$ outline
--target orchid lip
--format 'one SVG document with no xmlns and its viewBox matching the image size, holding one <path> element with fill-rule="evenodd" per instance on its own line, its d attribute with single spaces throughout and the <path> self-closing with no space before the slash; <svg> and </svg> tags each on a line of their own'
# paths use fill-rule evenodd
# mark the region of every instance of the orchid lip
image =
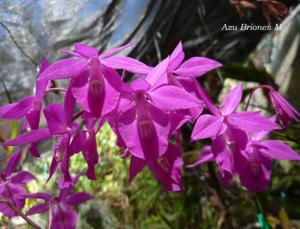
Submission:
<svg viewBox="0 0 300 229">
<path fill-rule="evenodd" d="M 144 139 L 149 139 L 151 137 L 152 131 L 152 122 L 149 120 L 141 120 L 143 121 L 138 121 L 138 127 L 139 131 Z"/>
<path fill-rule="evenodd" d="M 94 95 L 101 95 L 102 90 L 103 86 L 103 81 L 99 79 L 92 79 L 94 80 L 90 80 L 89 83 L 89 88 L 90 92 Z"/>
</svg>

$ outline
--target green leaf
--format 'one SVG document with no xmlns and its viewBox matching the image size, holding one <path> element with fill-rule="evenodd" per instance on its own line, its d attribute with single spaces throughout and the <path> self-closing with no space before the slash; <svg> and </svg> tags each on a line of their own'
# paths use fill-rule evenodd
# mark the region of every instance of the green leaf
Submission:
<svg viewBox="0 0 300 229">
<path fill-rule="evenodd" d="M 251 82 L 256 82 L 262 84 L 268 84 L 275 85 L 274 79 L 273 78 L 269 73 L 264 70 L 258 70 L 251 67 L 236 63 L 230 63 L 232 64 L 227 64 L 223 66 L 220 70 L 222 74 L 225 78 L 229 78 L 242 81 Z"/>
</svg>

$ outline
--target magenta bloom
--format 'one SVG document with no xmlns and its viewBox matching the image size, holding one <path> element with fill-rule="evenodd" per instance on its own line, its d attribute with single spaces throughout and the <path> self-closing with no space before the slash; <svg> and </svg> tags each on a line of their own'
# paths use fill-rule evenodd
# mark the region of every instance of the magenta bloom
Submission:
<svg viewBox="0 0 300 229">
<path fill-rule="evenodd" d="M 152 89 L 151 85 L 144 79 L 140 77 L 133 81 L 128 88 L 125 89 L 120 101 L 116 118 L 118 133 L 122 139 L 129 151 L 134 156 L 146 160 L 153 160 L 161 156 L 166 152 L 168 145 L 168 139 L 170 135 L 171 125 L 171 115 L 167 112 L 183 109 L 188 109 L 202 105 L 200 101 L 195 98 L 182 89 L 174 86 L 167 85 Z"/>
<path fill-rule="evenodd" d="M 271 177 L 272 159 L 283 160 L 299 160 L 300 158 L 294 151 L 282 142 L 274 140 L 263 140 L 267 132 L 281 128 L 270 120 L 262 116 L 257 112 L 235 112 L 241 100 L 242 94 L 242 86 L 238 84 L 224 99 L 220 109 L 220 113 L 215 115 L 204 115 L 200 116 L 195 126 L 192 136 L 192 140 L 207 138 L 212 138 L 212 148 L 206 148 L 201 156 L 200 160 L 191 166 L 195 166 L 214 159 L 218 165 L 221 180 L 227 187 L 230 183 L 232 178 L 235 174 L 239 175 L 241 183 L 250 191 L 255 192 L 265 190 L 268 186 Z"/>
<path fill-rule="evenodd" d="M 164 83 L 182 88 L 192 95 L 201 100 L 203 99 L 203 94 L 200 92 L 199 94 L 199 87 L 201 87 L 195 78 L 202 76 L 208 72 L 222 66 L 222 64 L 216 61 L 203 57 L 193 57 L 183 62 L 185 55 L 183 51 L 181 42 L 179 42 L 177 46 L 168 58 L 161 62 L 160 66 L 164 62 L 168 62 L 167 68 L 165 70 L 165 74 L 155 74 L 157 73 L 154 69 L 148 72 L 146 79 L 153 85 L 159 85 Z M 188 110 L 184 110 L 180 112 L 183 115 L 188 115 L 191 119 L 188 121 L 194 122 L 198 117 L 201 113 L 203 107 L 199 106 Z"/>
<path fill-rule="evenodd" d="M 19 210 L 23 208 L 25 204 L 25 198 L 21 195 L 27 193 L 24 185 L 36 178 L 28 172 L 24 171 L 21 171 L 13 175 L 13 173 L 20 161 L 22 154 L 20 149 L 12 155 L 9 160 L 7 164 L 5 169 L 0 173 L 0 198 L 10 202 Z M 16 216 L 16 213 L 8 207 L 6 203 L 0 203 L 0 212 L 1 212 L 8 217 Z"/>
<path fill-rule="evenodd" d="M 248 143 L 246 150 L 241 152 L 243 154 L 237 154 L 238 158 L 236 159 L 239 163 L 237 165 L 237 172 L 239 175 L 241 183 L 251 192 L 256 192 L 265 190 L 269 187 L 269 183 L 271 178 L 272 164 L 272 159 L 281 160 L 300 160 L 300 156 L 292 149 L 289 146 L 278 140 L 263 140 L 268 133 L 269 132 L 263 132 L 261 133 L 257 133 L 252 135 L 252 139 Z"/>
<path fill-rule="evenodd" d="M 222 66 L 219 62 L 208 58 L 202 57 L 193 57 L 183 62 L 185 55 L 182 48 L 182 44 L 180 41 L 177 46 L 172 53 L 168 58 L 168 64 L 165 77 L 167 77 L 168 82 L 173 85 L 177 85 L 181 86 L 181 80 L 195 78 L 199 77 L 210 71 Z M 151 83 L 157 82 L 162 80 L 160 75 L 155 74 L 151 74 L 148 72 L 149 76 L 147 76 L 147 80 Z"/>
<path fill-rule="evenodd" d="M 292 149 L 287 145 L 280 141 L 276 140 L 266 140 L 265 137 L 269 134 L 268 130 L 263 132 L 253 133 L 244 150 L 235 151 L 235 154 L 227 155 L 228 159 L 220 160 L 220 157 L 216 156 L 212 148 L 208 146 L 204 148 L 200 156 L 200 159 L 187 167 L 191 168 L 210 161 L 215 161 L 218 163 L 222 180 L 228 185 L 230 181 L 233 173 L 239 175 L 240 182 L 248 191 L 255 192 L 265 191 L 269 186 L 272 169 L 272 160 L 300 160 L 300 156 Z M 232 167 L 231 172 L 226 174 L 226 166 Z"/>
<path fill-rule="evenodd" d="M 59 163 L 66 179 L 70 179 L 69 170 L 68 172 L 69 164 L 69 158 L 71 155 L 69 151 L 69 147 L 71 135 L 75 132 L 78 126 L 72 122 L 71 118 L 73 107 L 68 103 L 69 99 L 67 97 L 65 100 L 65 107 L 59 104 L 55 103 L 50 105 L 44 109 L 44 114 L 47 121 L 48 128 L 43 128 L 36 130 L 31 131 L 20 135 L 14 139 L 7 141 L 2 145 L 7 146 L 13 146 L 22 145 L 26 144 L 33 143 L 50 138 L 52 136 L 56 136 L 54 147 L 54 153 L 50 169 L 50 173 L 49 178 L 50 179 L 54 173 Z"/>
<path fill-rule="evenodd" d="M 73 207 L 85 202 L 94 198 L 94 197 L 89 194 L 85 192 L 73 192 L 73 189 L 76 182 L 72 183 L 68 186 L 60 186 L 60 192 L 58 196 L 53 196 L 46 193 L 42 193 L 28 194 L 23 197 L 29 198 L 40 199 L 45 200 L 45 203 L 41 203 L 36 205 L 29 209 L 26 215 L 31 215 L 40 213 L 44 213 L 50 210 L 50 217 L 49 228 L 54 229 L 75 229 L 77 224 L 77 214 Z"/>
<path fill-rule="evenodd" d="M 99 160 L 99 156 L 98 155 L 96 138 L 97 130 L 101 127 L 102 123 L 100 123 L 97 129 L 95 129 L 95 125 L 97 120 L 94 118 L 88 117 L 88 116 L 87 112 L 86 114 L 82 116 L 84 117 L 87 129 L 86 130 L 82 130 L 75 134 L 75 135 L 71 143 L 69 150 L 71 154 L 75 153 L 82 152 L 84 158 L 88 165 L 88 169 L 86 173 L 87 177 L 90 179 L 96 179 L 95 171 L 95 167 Z"/>
<path fill-rule="evenodd" d="M 131 157 L 130 165 L 129 178 L 130 181 L 140 172 L 147 166 L 153 174 L 158 181 L 160 181 L 163 187 L 167 191 L 179 191 L 183 189 L 183 186 L 181 180 L 181 169 L 183 165 L 183 160 L 181 154 L 180 146 L 177 143 L 176 145 L 169 143 L 166 153 L 161 157 L 155 160 L 150 161 L 144 160 L 134 156 Z"/>
<path fill-rule="evenodd" d="M 229 135 L 234 135 L 235 129 L 239 129 L 246 132 L 253 132 L 268 131 L 276 129 L 280 129 L 280 127 L 265 117 L 261 116 L 259 112 L 249 112 L 245 111 L 241 112 L 236 112 L 237 107 L 240 103 L 242 96 L 242 91 L 243 89 L 241 84 L 240 84 L 230 92 L 224 99 L 221 105 L 220 110 L 218 114 L 212 115 L 207 114 L 200 116 L 195 125 L 192 135 L 193 140 L 218 137 L 227 131 L 234 132 Z"/>
<path fill-rule="evenodd" d="M 207 114 L 200 116 L 195 125 L 192 135 L 192 140 L 211 138 L 212 140 L 212 150 L 215 159 L 219 167 L 220 175 L 223 183 L 228 186 L 230 183 L 232 177 L 236 171 L 237 162 L 235 162 L 234 155 L 239 155 L 241 151 L 245 150 L 248 142 L 248 133 L 264 131 L 268 131 L 276 129 L 280 129 L 280 127 L 268 119 L 260 115 L 259 112 L 235 112 L 242 98 L 242 86 L 239 85 L 231 91 L 224 99 L 218 114 L 212 115 Z"/>
<path fill-rule="evenodd" d="M 54 142 L 52 162 L 49 171 L 49 180 L 59 166 L 63 175 L 59 196 L 52 196 L 46 193 L 24 194 L 24 185 L 27 178 L 13 178 L 12 172 L 19 157 L 17 153 L 1 176 L 0 195 L 12 201 L 20 209 L 24 204 L 24 197 L 42 199 L 46 201 L 31 208 L 28 214 L 41 213 L 50 210 L 50 228 L 76 228 L 77 215 L 72 206 L 76 205 L 91 198 L 88 194 L 72 192 L 76 181 L 71 178 L 69 171 L 70 158 L 75 154 L 82 153 L 87 165 L 86 176 L 90 179 L 96 179 L 95 168 L 99 160 L 96 137 L 104 122 L 108 121 L 117 137 L 117 145 L 126 152 L 120 157 L 130 157 L 129 181 L 147 166 L 166 191 L 178 191 L 183 189 L 181 178 L 181 168 L 183 164 L 180 143 L 180 128 L 186 123 L 196 123 L 191 137 L 192 140 L 209 139 L 212 144 L 202 149 L 200 160 L 188 167 L 192 167 L 210 161 L 217 163 L 221 180 L 226 185 L 230 185 L 233 176 L 239 175 L 241 184 L 252 192 L 261 191 L 268 187 L 271 176 L 272 160 L 299 160 L 299 156 L 290 148 L 280 141 L 263 139 L 267 133 L 280 128 L 275 122 L 257 112 L 241 111 L 237 110 L 242 98 L 243 88 L 241 84 L 234 88 L 224 99 L 218 109 L 196 79 L 223 65 L 218 62 L 204 57 L 193 57 L 184 61 L 185 55 L 180 41 L 173 52 L 154 67 L 150 67 L 135 59 L 116 55 L 130 45 L 126 45 L 100 54 L 96 48 L 81 44 L 75 44 L 75 51 L 62 51 L 72 57 L 57 61 L 46 68 L 48 61 L 43 61 L 36 84 L 36 94 L 25 98 L 18 102 L 0 107 L 0 118 L 11 119 L 19 119 L 26 118 L 26 124 L 19 136 L 3 143 L 3 146 L 16 146 L 29 144 L 31 153 L 35 156 L 39 155 L 36 144 L 41 141 L 51 138 Z M 43 128 L 39 128 L 43 97 L 48 90 L 50 80 L 68 79 L 67 89 L 56 89 L 65 92 L 64 104 L 53 103 L 44 108 L 43 112 L 47 125 Z M 300 115 L 283 97 L 266 84 L 256 88 L 267 88 L 278 117 L 285 126 L 292 120 L 299 121 Z M 130 82 L 123 82 L 120 71 L 134 73 Z M 21 193 L 13 197 L 8 193 L 7 186 L 15 193 Z M 6 206 L 2 204 L 0 210 L 9 215 L 6 211 Z M 201 115 L 205 107 L 209 113 Z"/>
<path fill-rule="evenodd" d="M 297 122 L 300 122 L 300 114 L 286 99 L 273 89 L 272 88 L 269 92 L 269 96 L 275 110 L 277 114 L 279 119 L 280 119 L 284 126 L 286 126 L 293 120 Z"/>
<path fill-rule="evenodd" d="M 100 54 L 96 48 L 81 44 L 75 44 L 75 52 L 65 51 L 66 53 L 76 57 L 74 58 L 64 59 L 56 62 L 49 66 L 46 71 L 43 72 L 39 79 L 40 80 L 52 80 L 72 78 L 70 87 L 72 92 L 78 103 L 83 109 L 97 117 L 99 117 L 107 114 L 114 110 L 118 103 L 120 94 L 120 88 L 122 84 L 121 78 L 117 72 L 110 67 L 112 62 L 114 67 L 126 69 L 128 65 L 126 61 L 127 60 L 132 62 L 132 59 L 127 57 L 111 57 L 129 46 L 128 45 Z M 147 69 L 146 65 L 143 66 Z"/>
<path fill-rule="evenodd" d="M 77 124 L 73 123 L 71 119 L 70 113 L 73 114 L 66 108 L 72 109 L 71 107 L 63 106 L 59 104 L 53 103 L 45 108 L 44 113 L 46 118 L 49 131 L 51 135 L 56 137 L 54 145 L 54 153 L 51 164 L 50 171 L 49 180 L 54 173 L 58 165 L 60 164 L 63 173 L 66 180 L 70 180 L 69 167 L 69 159 L 71 155 L 69 151 L 70 139 L 77 129 L 78 128 Z"/>
<path fill-rule="evenodd" d="M 274 88 L 269 85 L 261 85 L 252 89 L 250 96 L 250 99 L 255 90 L 260 89 L 267 89 L 269 92 L 269 97 L 272 104 L 277 114 L 277 118 L 280 120 L 284 127 L 288 126 L 288 125 L 291 121 L 300 122 L 300 114 L 285 98 L 276 91 L 275 92 Z"/>
<path fill-rule="evenodd" d="M 25 124 L 29 126 L 31 130 L 37 130 L 39 127 L 41 108 L 42 110 L 42 100 L 45 94 L 45 92 L 49 86 L 49 82 L 47 81 L 36 82 L 36 88 L 35 95 L 26 97 L 21 100 L 21 101 L 0 107 L 0 118 L 7 119 L 15 119 L 17 120 L 26 117 L 27 123 Z M 47 59 L 43 59 L 41 64 L 39 74 L 38 72 L 37 79 L 38 79 L 42 73 L 49 65 Z M 39 152 L 35 144 L 31 144 L 29 150 L 35 158 L 40 156 Z"/>
</svg>

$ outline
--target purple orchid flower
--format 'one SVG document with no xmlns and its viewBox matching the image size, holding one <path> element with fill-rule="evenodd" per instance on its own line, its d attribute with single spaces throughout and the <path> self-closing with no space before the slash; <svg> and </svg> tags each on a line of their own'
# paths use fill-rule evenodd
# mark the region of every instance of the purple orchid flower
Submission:
<svg viewBox="0 0 300 229">
<path fill-rule="evenodd" d="M 24 207 L 25 203 L 25 198 L 21 195 L 27 193 L 24 185 L 36 178 L 28 172 L 24 171 L 21 171 L 15 174 L 12 174 L 21 160 L 22 152 L 23 151 L 19 150 L 13 154 L 10 158 L 5 169 L 0 173 L 0 198 L 7 201 L 11 202 L 16 208 L 16 209 L 20 210 Z M 0 203 L 0 212 L 1 212 L 8 217 L 16 216 L 16 213 L 5 203 Z"/>
<path fill-rule="evenodd" d="M 253 192 L 258 192 L 266 190 L 269 186 L 270 181 L 271 177 L 272 167 L 272 160 L 300 160 L 300 155 L 295 152 L 292 148 L 280 141 L 276 140 L 267 140 L 265 139 L 269 132 L 270 131 L 264 131 L 250 134 L 252 140 L 249 140 L 245 149 L 238 152 L 232 155 L 229 165 L 234 162 L 234 172 L 239 175 L 239 178 L 242 185 L 247 188 L 248 191 Z M 216 157 L 211 146 L 205 146 L 202 151 L 199 160 L 192 164 L 187 167 L 192 168 L 197 166 L 210 161 L 216 161 L 218 164 L 218 159 L 221 157 Z M 221 161 L 221 170 L 220 172 L 222 176 L 222 169 L 225 170 L 223 164 L 225 160 Z M 228 176 L 223 178 L 231 179 L 231 174 Z M 229 182 L 227 179 L 227 185 Z"/>
<path fill-rule="evenodd" d="M 179 87 L 184 89 L 192 95 L 201 100 L 206 100 L 203 97 L 203 93 L 199 92 L 199 87 L 201 87 L 195 78 L 202 76 L 206 73 L 222 66 L 222 64 L 214 60 L 208 58 L 202 57 L 194 57 L 187 60 L 183 62 L 185 55 L 182 48 L 182 44 L 180 41 L 177 46 L 172 53 L 168 58 L 168 65 L 164 75 L 156 74 L 154 69 L 148 72 L 146 79 L 153 85 L 160 85 L 164 83 L 167 84 Z M 195 108 L 179 112 L 184 116 L 189 115 L 190 117 L 190 121 L 193 122 L 197 119 L 202 112 L 202 107 L 195 107 Z"/>
<path fill-rule="evenodd" d="M 129 59 L 132 60 L 131 58 L 125 57 L 112 57 L 128 47 L 132 44 L 128 44 L 106 52 L 100 54 L 96 48 L 84 44 L 77 43 L 75 46 L 75 52 L 69 51 L 62 51 L 65 53 L 70 55 L 75 58 L 69 58 L 57 61 L 51 65 L 49 67 L 42 75 L 39 80 L 54 80 L 67 78 L 71 78 L 89 69 L 90 67 L 90 62 L 96 62 L 95 58 L 98 59 L 101 64 L 109 68 L 115 68 L 108 63 L 113 61 L 117 63 L 121 59 L 125 60 Z M 130 64 L 124 63 L 117 67 L 123 68 Z M 145 65 L 145 70 L 149 68 Z M 142 66 L 144 64 L 140 63 L 138 64 Z"/>
<path fill-rule="evenodd" d="M 169 112 L 181 109 L 188 109 L 202 105 L 202 103 L 182 89 L 174 86 L 167 85 L 153 88 L 144 78 L 140 77 L 135 80 L 127 87 L 123 89 L 123 93 L 120 99 L 116 120 L 118 132 L 117 135 L 119 134 L 131 154 L 136 157 L 146 160 L 153 160 L 163 155 L 167 150 L 171 124 Z M 167 66 L 165 61 L 165 67 Z M 157 66 L 160 68 L 163 66 Z"/>
<path fill-rule="evenodd" d="M 168 77 L 174 77 L 178 76 L 187 77 L 193 77 L 191 78 L 199 77 L 205 74 L 210 71 L 220 67 L 224 65 L 214 60 L 208 58 L 202 57 L 193 57 L 187 60 L 182 63 L 183 60 L 185 55 L 184 54 L 182 47 L 182 43 L 180 41 L 179 43 L 172 53 L 170 57 L 170 63 L 168 67 Z"/>
<path fill-rule="evenodd" d="M 242 150 L 245 150 L 248 142 L 248 137 L 247 133 L 251 132 L 269 131 L 281 128 L 269 119 L 262 116 L 257 112 L 235 112 L 242 98 L 242 85 L 240 84 L 231 91 L 224 99 L 219 111 L 212 115 L 207 114 L 200 116 L 195 125 L 192 135 L 192 140 L 211 138 L 212 140 L 212 151 L 219 167 L 220 175 L 222 181 L 224 185 L 229 186 L 232 177 L 236 170 L 235 164 L 236 166 L 234 155 L 240 154 Z"/>
<path fill-rule="evenodd" d="M 75 57 L 71 59 L 66 59 L 58 61 L 49 66 L 46 71 L 43 72 L 39 79 L 40 80 L 54 80 L 68 78 L 72 78 L 71 84 L 72 92 L 80 106 L 86 111 L 97 117 L 103 116 L 114 110 L 118 103 L 120 94 L 120 88 L 122 84 L 121 77 L 114 69 L 109 67 L 113 66 L 109 63 L 113 62 L 115 65 L 126 69 L 127 64 L 123 63 L 125 60 L 133 61 L 133 59 L 126 57 L 111 57 L 129 46 L 128 45 L 100 54 L 96 48 L 80 44 L 75 44 L 75 52 L 71 52 L 67 51 L 67 53 Z M 144 67 L 147 68 L 146 64 Z"/>
<path fill-rule="evenodd" d="M 54 154 L 52 160 L 50 168 L 50 174 L 48 179 L 50 179 L 54 173 L 58 165 L 60 164 L 63 173 L 66 180 L 70 180 L 69 167 L 69 159 L 71 155 L 69 148 L 71 137 L 74 134 L 78 127 L 76 123 L 72 122 L 72 112 L 74 109 L 73 105 L 73 101 L 70 105 L 65 98 L 65 108 L 60 104 L 54 103 L 48 106 L 44 110 L 44 114 L 47 121 L 47 125 L 51 136 L 55 136 L 54 150 Z"/>
<path fill-rule="evenodd" d="M 193 57 L 183 62 L 185 55 L 183 51 L 182 44 L 180 41 L 170 56 L 169 61 L 168 67 L 166 73 L 168 78 L 168 82 L 173 85 L 178 85 L 182 86 L 180 82 L 181 82 L 182 79 L 187 78 L 196 78 L 202 76 L 208 72 L 215 69 L 220 67 L 224 65 L 214 60 L 208 58 L 202 57 Z M 154 76 L 152 76 L 148 78 L 150 78 L 153 80 L 159 80 Z"/>
<path fill-rule="evenodd" d="M 252 134 L 252 139 L 248 143 L 246 150 L 239 154 L 237 159 L 239 162 L 237 165 L 237 172 L 239 175 L 241 183 L 251 192 L 257 192 L 262 191 L 267 189 L 269 185 L 271 177 L 272 165 L 272 159 L 279 160 L 300 160 L 300 156 L 291 148 L 289 146 L 278 140 L 265 140 L 265 138 L 270 132 L 266 131 Z"/>
<path fill-rule="evenodd" d="M 21 100 L 21 101 L 0 107 L 0 118 L 7 119 L 15 119 L 17 120 L 26 117 L 27 123 L 31 130 L 37 130 L 39 127 L 41 108 L 42 110 L 42 101 L 46 91 L 50 86 L 49 81 L 38 81 L 36 85 L 35 95 L 26 97 Z M 48 60 L 44 58 L 41 63 L 39 72 L 36 79 L 38 79 L 42 73 L 49 65 Z M 35 144 L 31 144 L 29 150 L 35 158 L 40 156 L 39 152 Z"/>
<path fill-rule="evenodd" d="M 237 128 L 243 131 L 248 132 L 253 132 L 268 131 L 281 128 L 278 125 L 271 121 L 267 118 L 261 116 L 259 112 L 250 112 L 244 111 L 240 112 L 236 112 L 236 110 L 241 101 L 242 97 L 242 93 L 243 89 L 242 84 L 240 84 L 227 94 L 227 95 L 224 99 L 219 111 L 218 110 L 212 115 L 207 114 L 200 116 L 195 125 L 192 135 L 192 139 L 195 140 L 209 138 L 213 138 L 217 137 L 221 135 L 225 132 L 232 127 Z"/>
<path fill-rule="evenodd" d="M 133 178 L 147 166 L 154 175 L 157 180 L 160 181 L 163 187 L 167 191 L 171 191 L 173 192 L 182 190 L 183 186 L 181 180 L 181 169 L 183 165 L 183 158 L 182 160 L 180 145 L 176 144 L 169 143 L 166 153 L 161 157 L 155 160 L 151 161 L 147 161 L 131 155 L 130 168 L 129 177 L 129 181 L 133 180 Z"/>
<path fill-rule="evenodd" d="M 278 115 L 278 117 L 282 122 L 283 125 L 286 126 L 293 120 L 297 122 L 300 122 L 300 114 L 286 99 L 273 89 L 269 91 L 269 96 L 274 108 Z"/>
<path fill-rule="evenodd" d="M 132 45 L 131 43 L 119 47 L 99 54 L 98 50 L 96 48 L 82 44 L 78 43 L 76 44 L 75 45 L 75 52 L 69 51 L 65 51 L 65 50 L 62 52 L 72 56 L 77 57 L 80 59 L 88 59 L 97 56 L 101 63 L 102 63 L 106 66 L 113 69 L 119 69 L 126 70 L 130 72 L 144 74 L 146 73 L 152 68 L 146 65 L 141 62 L 129 57 L 123 56 L 114 56 L 125 49 L 126 49 Z"/>
<path fill-rule="evenodd" d="M 83 117 L 85 121 L 87 129 L 86 130 L 82 130 L 75 134 L 75 135 L 71 143 L 69 150 L 71 154 L 80 152 L 81 151 L 84 157 L 84 158 L 88 165 L 88 169 L 86 173 L 87 177 L 90 179 L 94 180 L 96 179 L 95 170 L 95 165 L 98 163 L 99 159 L 98 152 L 97 148 L 96 135 L 98 131 L 103 124 L 103 118 L 102 120 L 99 124 L 97 129 L 94 128 L 97 121 L 98 120 L 92 117 L 91 116 L 90 118 L 88 113 L 84 113 Z"/>
<path fill-rule="evenodd" d="M 85 141 L 82 141 L 83 134 L 75 135 L 71 145 L 70 144 L 71 136 L 76 132 L 78 125 L 72 121 L 76 103 L 76 102 L 69 88 L 66 93 L 64 107 L 62 105 L 54 103 L 45 108 L 44 113 L 47 123 L 48 128 L 43 128 L 25 133 L 20 135 L 16 138 L 5 142 L 3 145 L 6 146 L 12 145 L 13 146 L 34 143 L 47 139 L 53 136 L 55 137 L 54 149 L 54 153 L 50 169 L 48 181 L 51 178 L 59 165 L 61 168 L 66 180 L 70 179 L 69 170 L 69 159 L 75 152 L 79 147 L 84 153 L 85 158 L 88 162 L 89 168 L 87 175 L 91 180 L 95 176 L 93 170 L 94 165 L 98 162 L 98 157 L 95 137 L 97 133 L 89 126 L 89 135 Z M 84 149 L 80 148 L 85 142 L 86 146 Z"/>
<path fill-rule="evenodd" d="M 77 224 L 77 214 L 73 207 L 83 203 L 90 200 L 95 198 L 89 194 L 85 192 L 73 192 L 74 186 L 78 179 L 74 181 L 67 186 L 62 186 L 60 183 L 60 192 L 58 196 L 53 196 L 46 193 L 42 193 L 28 194 L 23 196 L 26 198 L 40 199 L 45 200 L 45 203 L 41 203 L 37 204 L 29 209 L 26 215 L 31 215 L 35 214 L 44 213 L 50 210 L 49 221 L 49 228 L 54 229 L 75 229 Z"/>
<path fill-rule="evenodd" d="M 51 178 L 55 171 L 59 163 L 66 179 L 70 179 L 69 170 L 69 158 L 71 155 L 69 151 L 70 138 L 79 126 L 72 122 L 72 115 L 74 108 L 74 101 L 66 96 L 65 101 L 65 107 L 59 104 L 55 103 L 48 106 L 44 109 L 44 113 L 47 123 L 48 128 L 43 128 L 36 130 L 31 131 L 20 135 L 14 139 L 7 141 L 2 145 L 7 146 L 14 146 L 33 143 L 50 138 L 50 137 L 55 136 L 54 150 L 54 154 L 50 168 L 49 180 Z"/>
<path fill-rule="evenodd" d="M 260 86 L 253 88 L 251 91 L 249 99 L 249 102 L 254 92 L 258 89 L 267 89 L 269 92 L 269 98 L 277 114 L 278 119 L 280 120 L 284 127 L 287 127 L 292 120 L 296 122 L 300 122 L 300 113 L 279 93 L 272 87 L 269 85 L 260 85 Z"/>
</svg>

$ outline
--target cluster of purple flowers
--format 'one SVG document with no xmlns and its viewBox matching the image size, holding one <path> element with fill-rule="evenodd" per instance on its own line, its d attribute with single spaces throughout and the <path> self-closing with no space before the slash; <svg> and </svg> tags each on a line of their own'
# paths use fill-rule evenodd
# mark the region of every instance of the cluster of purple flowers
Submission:
<svg viewBox="0 0 300 229">
<path fill-rule="evenodd" d="M 283 160 L 299 160 L 300 156 L 281 141 L 264 139 L 270 132 L 288 125 L 291 120 L 299 121 L 300 115 L 283 97 L 272 88 L 265 85 L 258 88 L 268 88 L 271 101 L 277 113 L 276 117 L 269 118 L 262 116 L 260 112 L 236 111 L 242 99 L 243 86 L 239 85 L 226 96 L 220 108 L 216 107 L 197 80 L 202 75 L 221 66 L 217 61 L 202 57 L 193 57 L 184 61 L 185 55 L 180 42 L 173 52 L 156 66 L 151 67 L 133 58 L 115 55 L 131 45 L 126 45 L 100 54 L 96 48 L 81 44 L 75 44 L 75 51 L 62 51 L 72 57 L 57 61 L 50 65 L 47 60 L 43 60 L 36 81 L 36 91 L 34 96 L 29 96 L 16 103 L 9 104 L 0 108 L 0 118 L 6 119 L 23 120 L 22 133 L 14 139 L 6 141 L 3 146 L 21 146 L 29 144 L 29 150 L 33 156 L 39 157 L 38 142 L 52 138 L 54 142 L 53 158 L 49 171 L 49 180 L 58 168 L 62 171 L 63 179 L 59 196 L 54 197 L 44 193 L 24 194 L 21 187 L 34 177 L 18 179 L 19 200 L 12 200 L 20 210 L 24 206 L 24 198 L 37 198 L 47 201 L 33 207 L 27 214 L 41 213 L 50 209 L 52 220 L 62 219 L 57 212 L 65 216 L 63 220 L 58 220 L 62 225 L 51 228 L 76 228 L 76 214 L 71 207 L 91 198 L 87 193 L 72 193 L 75 182 L 69 172 L 70 159 L 73 155 L 81 152 L 87 164 L 86 176 L 90 179 L 96 179 L 95 167 L 99 161 L 96 140 L 96 134 L 107 121 L 117 137 L 117 145 L 125 151 L 121 158 L 130 158 L 129 179 L 131 180 L 147 166 L 166 191 L 178 191 L 183 189 L 181 181 L 181 170 L 183 163 L 181 148 L 180 128 L 186 123 L 196 123 L 192 135 L 192 140 L 211 138 L 211 146 L 204 147 L 199 160 L 190 167 L 214 160 L 218 166 L 221 179 L 225 185 L 229 185 L 234 175 L 239 175 L 241 184 L 251 191 L 259 191 L 267 189 L 271 175 L 272 159 Z M 59 90 L 64 93 L 64 104 L 52 103 L 44 107 L 43 100 L 48 91 Z M 13 182 L 15 178 L 8 178 L 11 174 L 13 161 L 9 163 L 1 178 L 6 186 L 14 187 Z M 67 88 L 53 88 L 52 80 L 69 79 Z M 131 82 L 124 82 L 123 77 L 119 74 L 120 70 L 133 74 Z M 48 125 L 43 129 L 39 126 L 42 113 Z M 9 210 L 1 205 L 0 211 L 10 217 Z M 68 227 L 62 227 L 66 219 L 70 219 Z M 1 196 L 6 196 L 5 190 L 1 191 Z M 16 152 L 11 158 L 19 157 Z"/>
</svg>

